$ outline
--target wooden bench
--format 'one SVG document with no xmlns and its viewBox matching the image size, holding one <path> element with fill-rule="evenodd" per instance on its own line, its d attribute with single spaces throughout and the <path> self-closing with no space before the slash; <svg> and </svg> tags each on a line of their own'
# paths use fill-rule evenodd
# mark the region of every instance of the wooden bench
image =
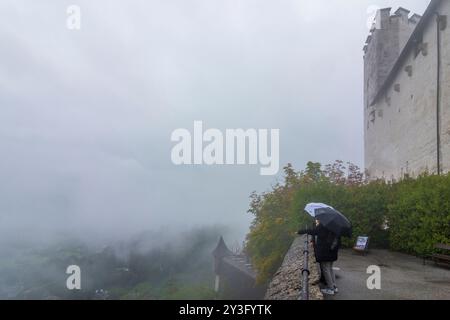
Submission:
<svg viewBox="0 0 450 320">
<path fill-rule="evenodd" d="M 431 257 L 434 262 L 439 265 L 450 266 L 450 256 L 449 254 L 435 253 L 431 255 Z M 437 249 L 448 252 L 450 252 L 450 245 L 442 244 L 437 244 L 434 246 L 436 250 Z"/>
</svg>

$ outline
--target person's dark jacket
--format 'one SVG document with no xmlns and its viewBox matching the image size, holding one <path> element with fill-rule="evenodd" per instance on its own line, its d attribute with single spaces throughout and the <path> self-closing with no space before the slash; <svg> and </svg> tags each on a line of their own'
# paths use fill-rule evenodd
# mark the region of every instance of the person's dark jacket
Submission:
<svg viewBox="0 0 450 320">
<path fill-rule="evenodd" d="M 319 224 L 316 228 L 310 229 L 300 230 L 297 234 L 308 234 L 314 236 L 314 248 L 316 260 L 318 262 L 335 262 L 338 258 L 338 252 L 340 245 L 340 238 L 335 235 L 335 234 Z"/>
</svg>

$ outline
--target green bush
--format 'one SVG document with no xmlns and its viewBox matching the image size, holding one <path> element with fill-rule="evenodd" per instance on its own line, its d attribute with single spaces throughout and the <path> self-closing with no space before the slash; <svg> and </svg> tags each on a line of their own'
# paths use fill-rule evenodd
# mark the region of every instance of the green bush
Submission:
<svg viewBox="0 0 450 320">
<path fill-rule="evenodd" d="M 450 243 L 450 175 L 443 176 L 422 176 L 415 180 L 411 179 L 400 182 L 396 185 L 395 198 L 388 206 L 389 239 L 391 248 L 408 253 L 422 256 L 435 252 L 434 244 L 439 243 Z"/>
</svg>

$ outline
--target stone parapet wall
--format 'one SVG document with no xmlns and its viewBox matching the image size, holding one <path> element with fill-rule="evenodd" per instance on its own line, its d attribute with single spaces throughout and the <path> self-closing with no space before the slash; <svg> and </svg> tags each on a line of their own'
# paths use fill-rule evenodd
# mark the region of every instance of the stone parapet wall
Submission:
<svg viewBox="0 0 450 320">
<path fill-rule="evenodd" d="M 274 276 L 268 287 L 265 297 L 266 300 L 299 300 L 302 289 L 302 279 L 301 272 L 303 267 L 304 257 L 303 253 L 305 240 L 306 236 L 300 236 L 295 239 L 285 257 L 281 266 Z M 309 295 L 310 300 L 323 300 L 323 296 L 319 287 L 320 274 L 318 265 L 315 261 L 313 248 L 310 243 L 309 258 L 309 268 L 310 272 L 309 283 Z"/>
</svg>

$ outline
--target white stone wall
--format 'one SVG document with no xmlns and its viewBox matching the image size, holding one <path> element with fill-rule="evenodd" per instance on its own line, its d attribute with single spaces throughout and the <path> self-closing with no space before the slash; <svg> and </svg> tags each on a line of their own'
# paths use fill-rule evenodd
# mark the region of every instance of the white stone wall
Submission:
<svg viewBox="0 0 450 320">
<path fill-rule="evenodd" d="M 447 23 L 448 25 L 441 38 L 443 48 L 441 52 L 442 57 L 441 76 L 441 115 L 442 113 L 441 122 L 441 138 L 442 164 L 444 172 L 450 172 L 450 1 L 446 0 L 441 9 L 442 14 L 447 15 Z"/>
<path fill-rule="evenodd" d="M 415 176 L 427 170 L 432 173 L 437 171 L 436 91 L 437 87 L 437 34 L 436 19 L 432 18 L 424 31 L 423 42 L 427 44 L 427 55 L 420 53 L 416 56 L 414 50 L 405 61 L 395 80 L 384 96 L 375 105 L 365 109 L 365 163 L 366 169 L 372 178 L 399 179 L 405 175 Z M 441 34 L 441 50 L 442 54 L 441 79 L 441 164 L 444 171 L 450 171 L 450 24 Z M 444 1 L 439 10 L 441 14 L 450 16 L 450 1 Z M 406 66 L 412 66 L 412 76 L 405 71 Z"/>
</svg>

